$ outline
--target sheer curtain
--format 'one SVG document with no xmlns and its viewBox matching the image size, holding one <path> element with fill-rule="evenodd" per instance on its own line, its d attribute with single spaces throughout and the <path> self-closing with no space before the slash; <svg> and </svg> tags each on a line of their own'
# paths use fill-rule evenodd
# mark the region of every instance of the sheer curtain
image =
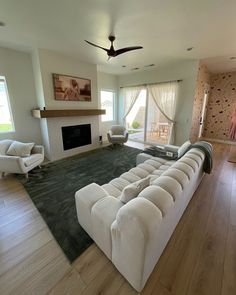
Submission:
<svg viewBox="0 0 236 295">
<path fill-rule="evenodd" d="M 170 82 L 166 83 L 162 83 L 153 85 L 147 85 L 147 89 L 149 93 L 149 97 L 152 97 L 156 105 L 159 110 L 169 122 L 170 126 L 170 129 L 169 144 L 173 144 L 175 141 L 175 123 L 176 107 L 177 103 L 178 87 L 179 83 L 177 82 Z"/>
<path fill-rule="evenodd" d="M 144 87 L 138 86 L 136 87 L 128 87 L 123 89 L 124 101 L 124 113 L 123 120 L 125 121 L 126 118 L 132 109 L 140 93 L 143 88 Z"/>
</svg>

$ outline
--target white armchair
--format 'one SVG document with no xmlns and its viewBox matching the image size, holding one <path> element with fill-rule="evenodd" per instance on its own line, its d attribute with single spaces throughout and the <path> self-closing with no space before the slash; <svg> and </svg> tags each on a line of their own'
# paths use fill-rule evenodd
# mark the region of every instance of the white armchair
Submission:
<svg viewBox="0 0 236 295">
<path fill-rule="evenodd" d="M 44 147 L 35 145 L 32 150 L 30 156 L 24 157 L 14 156 L 10 156 L 6 154 L 13 140 L 4 140 L 0 141 L 0 170 L 2 173 L 2 177 L 4 177 L 5 173 L 10 173 L 25 174 L 28 179 L 28 172 L 37 166 L 41 166 L 40 165 L 44 160 Z"/>
<path fill-rule="evenodd" d="M 126 142 L 127 142 L 128 138 L 128 133 L 125 127 L 118 125 L 113 125 L 109 131 L 107 135 L 108 139 L 109 142 L 113 144 L 117 143 L 118 144 L 122 144 Z"/>
</svg>

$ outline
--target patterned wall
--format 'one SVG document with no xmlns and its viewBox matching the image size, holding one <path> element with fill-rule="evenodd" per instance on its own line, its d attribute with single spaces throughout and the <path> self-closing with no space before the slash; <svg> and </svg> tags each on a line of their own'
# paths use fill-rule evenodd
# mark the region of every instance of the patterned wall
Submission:
<svg viewBox="0 0 236 295">
<path fill-rule="evenodd" d="M 231 73 L 216 74 L 212 75 L 210 85 L 211 85 L 210 92 L 207 109 L 206 120 L 203 136 L 207 138 L 210 138 L 222 140 L 229 140 L 228 135 L 232 117 L 233 111 L 236 105 L 236 72 L 229 72 Z"/>
<path fill-rule="evenodd" d="M 199 124 L 202 108 L 203 102 L 204 92 L 206 85 L 206 84 L 210 84 L 210 74 L 206 66 L 202 64 L 199 65 L 197 80 L 195 95 L 193 109 L 192 122 L 190 134 L 190 140 L 193 142 L 197 140 L 199 131 Z"/>
</svg>

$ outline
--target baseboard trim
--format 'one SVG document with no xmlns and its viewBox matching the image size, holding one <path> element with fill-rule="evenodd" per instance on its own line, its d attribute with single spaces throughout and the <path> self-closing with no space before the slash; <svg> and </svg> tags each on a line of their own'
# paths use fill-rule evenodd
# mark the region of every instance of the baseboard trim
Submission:
<svg viewBox="0 0 236 295">
<path fill-rule="evenodd" d="M 236 145 L 236 141 L 224 140 L 209 138 L 202 137 L 201 140 L 209 141 L 219 143 L 230 145 Z"/>
</svg>

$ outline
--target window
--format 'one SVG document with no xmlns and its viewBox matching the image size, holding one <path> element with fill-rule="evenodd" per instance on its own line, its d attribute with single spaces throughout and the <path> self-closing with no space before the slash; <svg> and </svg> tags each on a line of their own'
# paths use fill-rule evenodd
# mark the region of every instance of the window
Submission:
<svg viewBox="0 0 236 295">
<path fill-rule="evenodd" d="M 115 93 L 112 91 L 101 91 L 101 108 L 106 110 L 106 114 L 101 116 L 103 117 L 101 119 L 103 122 L 108 121 L 114 121 L 114 101 Z"/>
<path fill-rule="evenodd" d="M 9 98 L 7 88 L 6 82 L 5 78 L 0 76 L 0 132 L 11 132 L 15 130 L 14 127 L 11 110 Z"/>
</svg>

